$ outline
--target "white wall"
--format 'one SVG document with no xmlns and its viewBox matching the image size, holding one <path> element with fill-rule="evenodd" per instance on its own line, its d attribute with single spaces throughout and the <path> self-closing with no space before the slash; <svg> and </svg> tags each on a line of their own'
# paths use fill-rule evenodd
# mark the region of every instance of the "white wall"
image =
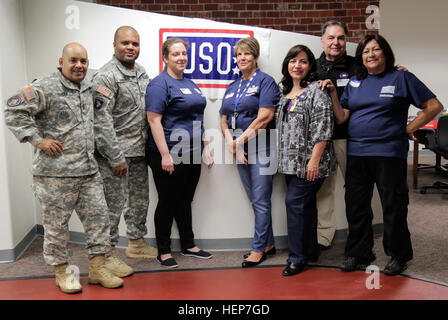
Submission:
<svg viewBox="0 0 448 320">
<path fill-rule="evenodd" d="M 425 1 L 417 0 L 380 0 L 381 26 L 380 32 L 390 43 L 396 57 L 396 62 L 405 66 L 429 87 L 437 96 L 446 109 L 448 109 L 448 93 L 445 75 L 448 70 L 448 61 L 447 57 L 448 47 L 446 28 L 446 17 L 448 10 L 448 1 L 444 0 L 429 0 Z M 419 110 L 412 107 L 411 113 Z"/>
<path fill-rule="evenodd" d="M 28 144 L 20 144 L 6 127 L 4 123 L 3 111 L 0 117 L 0 171 L 1 175 L 0 186 L 0 197 L 1 209 L 0 222 L 0 249 L 12 248 L 18 244 L 23 238 L 36 224 L 34 200 L 31 187 L 32 177 L 30 172 L 31 148 Z M 21 1 L 9 0 L 3 0 L 0 4 L 1 17 L 2 43 L 0 57 L 1 80 L 0 91 L 0 100 L 3 108 L 3 104 L 9 96 L 13 94 L 27 82 L 25 66 L 25 51 L 22 6 Z"/>
</svg>

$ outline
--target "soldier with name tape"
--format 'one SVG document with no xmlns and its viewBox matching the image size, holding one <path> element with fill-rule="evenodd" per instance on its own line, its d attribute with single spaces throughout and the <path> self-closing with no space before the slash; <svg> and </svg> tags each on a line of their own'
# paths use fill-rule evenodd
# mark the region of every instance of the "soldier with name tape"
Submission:
<svg viewBox="0 0 448 320">
<path fill-rule="evenodd" d="M 123 276 L 131 275 L 134 270 L 118 257 L 115 247 L 118 243 L 119 237 L 118 225 L 123 214 L 126 224 L 129 243 L 125 253 L 128 258 L 157 258 L 157 249 L 152 247 L 144 241 L 144 237 L 147 233 L 146 221 L 148 212 L 149 200 L 148 169 L 145 160 L 145 147 L 148 127 L 145 111 L 145 96 L 146 88 L 150 80 L 144 68 L 135 62 L 139 55 L 140 49 L 140 38 L 138 32 L 130 26 L 121 26 L 116 30 L 113 43 L 114 53 L 112 59 L 99 69 L 93 76 L 93 85 L 92 89 L 94 98 L 96 157 L 104 183 L 104 188 L 106 199 L 110 211 L 112 255 L 106 263 L 114 265 L 121 270 Z"/>
<path fill-rule="evenodd" d="M 73 210 L 75 210 L 85 229 L 89 266 L 88 282 L 94 284 L 100 284 L 110 289 L 123 286 L 123 280 L 116 276 L 114 270 L 106 269 L 105 260 L 110 251 L 109 215 L 103 191 L 102 181 L 94 155 L 93 101 L 90 82 L 84 80 L 89 63 L 86 49 L 80 43 L 69 43 L 64 47 L 62 56 L 59 60 L 59 70 L 45 77 L 35 80 L 7 100 L 5 112 L 5 120 L 8 127 L 21 143 L 29 142 L 35 148 L 32 168 L 34 193 L 40 201 L 42 208 L 42 221 L 45 231 L 44 236 L 43 253 L 46 263 L 55 267 L 56 284 L 63 292 L 70 293 L 80 292 L 82 287 L 79 281 L 69 272 L 68 265 L 69 258 L 67 250 L 68 236 L 68 224 Z"/>
</svg>

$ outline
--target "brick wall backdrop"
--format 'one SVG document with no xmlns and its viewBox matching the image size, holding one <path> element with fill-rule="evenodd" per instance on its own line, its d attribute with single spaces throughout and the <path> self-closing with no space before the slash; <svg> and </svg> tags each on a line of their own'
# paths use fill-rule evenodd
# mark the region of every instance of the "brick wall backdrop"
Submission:
<svg viewBox="0 0 448 320">
<path fill-rule="evenodd" d="M 94 0 L 95 3 L 132 9 L 185 17 L 203 18 L 217 21 L 268 28 L 320 36 L 321 25 L 327 20 L 334 19 L 346 22 L 350 31 L 348 37 L 349 41 L 357 42 L 367 33 L 377 32 L 377 30 L 368 30 L 365 22 L 370 13 L 366 13 L 367 6 L 372 5 L 379 6 L 380 1 L 344 0 L 304 0 L 300 1 L 290 0 Z"/>
</svg>

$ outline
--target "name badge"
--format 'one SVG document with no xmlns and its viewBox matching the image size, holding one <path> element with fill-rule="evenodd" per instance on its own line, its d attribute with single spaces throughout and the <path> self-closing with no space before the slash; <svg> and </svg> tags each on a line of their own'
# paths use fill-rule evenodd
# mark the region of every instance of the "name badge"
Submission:
<svg viewBox="0 0 448 320">
<path fill-rule="evenodd" d="M 348 79 L 337 79 L 337 86 L 340 87 L 344 87 L 348 84 L 350 80 Z"/>
<path fill-rule="evenodd" d="M 298 98 L 299 101 L 303 101 L 307 99 L 307 96 L 306 92 L 303 92 Z"/>
<path fill-rule="evenodd" d="M 361 83 L 361 81 L 356 80 L 352 80 L 349 82 L 350 86 L 355 87 L 359 87 Z"/>
<path fill-rule="evenodd" d="M 381 92 L 381 94 L 394 94 L 395 90 L 395 86 L 383 86 Z"/>
<path fill-rule="evenodd" d="M 247 95 L 252 95 L 257 92 L 258 92 L 258 86 L 253 85 L 252 87 L 248 88 L 247 93 Z"/>
<path fill-rule="evenodd" d="M 181 92 L 186 95 L 192 94 L 191 90 L 188 88 L 180 88 Z"/>
<path fill-rule="evenodd" d="M 230 98 L 234 96 L 234 95 L 233 91 L 232 93 L 227 94 L 224 99 L 226 99 Z"/>
</svg>

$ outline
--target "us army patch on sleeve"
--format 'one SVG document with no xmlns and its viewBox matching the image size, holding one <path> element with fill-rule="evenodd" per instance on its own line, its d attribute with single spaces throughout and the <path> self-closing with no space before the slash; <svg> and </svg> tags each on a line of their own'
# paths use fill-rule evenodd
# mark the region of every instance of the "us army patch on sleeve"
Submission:
<svg viewBox="0 0 448 320">
<path fill-rule="evenodd" d="M 27 100 L 29 101 L 37 97 L 36 96 L 36 95 L 34 91 L 29 87 L 25 87 L 22 91 L 24 94 Z"/>
<path fill-rule="evenodd" d="M 25 101 L 22 95 L 15 95 L 8 99 L 7 104 L 10 107 L 15 107 L 22 104 Z"/>
<path fill-rule="evenodd" d="M 108 88 L 102 85 L 101 85 L 95 90 L 98 92 L 104 95 L 105 97 L 109 97 L 112 91 Z"/>
<path fill-rule="evenodd" d="M 98 110 L 102 108 L 104 102 L 103 99 L 99 98 L 96 98 L 94 102 L 94 108 Z"/>
</svg>

